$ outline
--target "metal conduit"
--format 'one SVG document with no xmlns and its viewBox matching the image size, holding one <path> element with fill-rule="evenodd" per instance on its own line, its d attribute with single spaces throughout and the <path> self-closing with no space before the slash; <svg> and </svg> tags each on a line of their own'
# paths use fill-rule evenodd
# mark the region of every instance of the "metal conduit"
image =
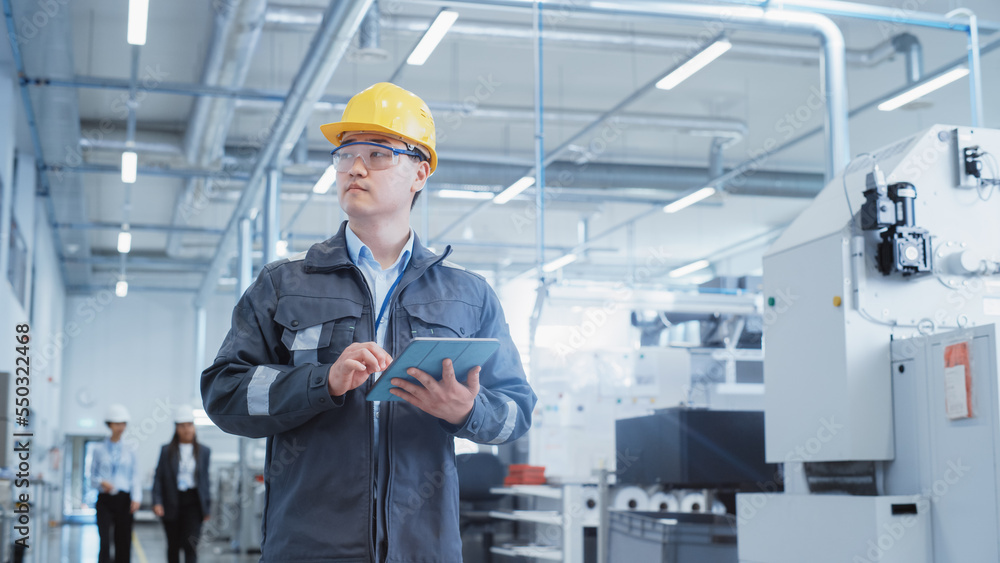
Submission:
<svg viewBox="0 0 1000 563">
<path fill-rule="evenodd" d="M 281 112 L 274 122 L 272 134 L 263 148 L 252 172 L 247 186 L 228 223 L 214 255 L 207 273 L 195 299 L 195 306 L 202 306 L 213 291 L 221 271 L 228 262 L 239 222 L 258 199 L 267 169 L 282 161 L 294 147 L 293 140 L 300 134 L 315 102 L 320 98 L 334 71 L 341 61 L 373 0 L 360 0 L 355 2 L 338 2 L 330 4 L 324 16 L 323 23 L 313 40 L 290 90 Z"/>
<path fill-rule="evenodd" d="M 821 39 L 823 54 L 823 74 L 822 81 L 826 102 L 824 128 L 827 133 L 826 150 L 826 178 L 830 179 L 846 166 L 850 155 L 848 130 L 845 49 L 843 36 L 838 27 L 828 17 L 818 14 L 759 8 L 733 7 L 724 11 L 726 27 L 769 30 L 778 32 L 815 35 Z M 589 3 L 574 6 L 574 13 L 586 13 L 621 16 L 643 16 L 717 23 L 721 14 L 719 7 L 669 3 L 650 5 L 626 3 L 615 4 L 614 8 L 599 7 Z M 516 9 L 531 9 L 532 2 L 512 0 L 453 0 L 448 4 L 470 4 L 495 6 Z M 437 235 L 437 239 L 487 206 L 484 202 L 449 225 Z M 600 122 L 606 119 L 629 103 L 651 84 L 647 84 L 603 115 Z M 572 141 L 597 125 L 599 121 L 595 121 L 551 153 L 554 157 Z"/>
<path fill-rule="evenodd" d="M 893 6 L 881 6 L 836 0 L 782 0 L 781 5 L 786 9 L 806 11 L 812 13 L 889 22 L 898 25 L 910 25 L 966 32 L 970 30 L 970 25 L 961 19 L 935 13 L 906 9 Z M 766 7 L 771 0 L 713 0 L 718 3 Z M 977 23 L 980 30 L 990 33 L 1000 30 L 1000 22 L 988 21 L 981 21 Z"/>
<path fill-rule="evenodd" d="M 760 167 L 762 163 L 772 156 L 799 144 L 823 131 L 822 127 L 818 127 L 805 132 L 781 145 L 765 152 L 758 156 L 747 160 L 739 164 L 722 176 L 713 180 L 709 185 L 717 188 L 738 177 L 747 178 L 757 174 L 754 170 Z M 891 98 L 911 88 L 914 84 L 905 84 L 905 85 L 850 110 L 847 117 L 852 117 L 876 106 L 883 101 Z M 922 76 L 920 82 L 930 81 L 958 67 L 967 63 L 967 56 L 962 56 Z M 980 47 L 979 52 L 985 54 L 1000 48 L 1000 38 Z"/>
<path fill-rule="evenodd" d="M 697 38 L 582 29 L 562 30 L 552 28 L 543 30 L 543 38 L 548 46 L 561 44 L 599 49 L 615 48 L 656 52 L 667 50 L 686 51 Z M 795 63 L 817 63 L 819 58 L 815 48 L 764 42 L 739 42 L 726 55 L 756 60 L 765 59 Z M 532 26 L 496 23 L 461 18 L 449 30 L 449 34 L 471 39 L 529 41 L 534 38 L 535 32 Z M 319 24 L 322 9 L 313 7 L 269 4 L 266 15 L 266 27 L 271 30 L 297 32 L 313 32 Z M 876 66 L 895 54 L 891 38 L 868 49 L 846 51 L 846 63 L 861 66 Z M 418 34 L 427 30 L 428 18 L 394 15 L 382 17 L 382 28 Z"/>
<path fill-rule="evenodd" d="M 241 0 L 220 3 L 215 13 L 213 35 L 202 73 L 202 84 L 209 85 L 242 86 L 248 73 L 251 60 L 261 33 L 267 0 Z M 188 121 L 183 144 L 183 153 L 188 163 L 198 167 L 210 167 L 223 156 L 225 141 L 232 119 L 235 106 L 235 100 L 200 97 L 194 103 Z M 187 223 L 190 218 L 190 210 L 198 183 L 195 179 L 188 179 L 176 199 L 171 224 Z M 167 254 L 174 255 L 179 252 L 181 240 L 176 231 L 168 235 L 166 244 Z"/>
</svg>

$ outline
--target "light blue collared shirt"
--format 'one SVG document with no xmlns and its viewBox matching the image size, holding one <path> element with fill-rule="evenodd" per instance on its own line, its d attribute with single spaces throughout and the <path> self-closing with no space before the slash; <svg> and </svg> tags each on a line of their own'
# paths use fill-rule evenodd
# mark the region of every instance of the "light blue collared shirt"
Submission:
<svg viewBox="0 0 1000 563">
<path fill-rule="evenodd" d="M 347 247 L 351 260 L 361 271 L 367 283 L 373 298 L 373 310 L 372 315 L 376 317 L 381 310 L 386 300 L 390 298 L 389 292 L 396 280 L 401 276 L 405 269 L 412 253 L 414 238 L 412 228 L 406 244 L 393 264 L 387 268 L 383 269 L 370 250 L 348 225 L 346 232 Z M 384 350 L 388 323 L 389 312 L 387 308 L 376 328 L 376 344 Z M 380 402 L 376 400 L 373 404 L 374 410 L 374 443 L 376 457 L 379 431 L 378 422 Z M 382 372 L 376 372 L 372 376 L 375 381 L 381 376 Z"/>
<path fill-rule="evenodd" d="M 141 502 L 142 498 L 142 490 L 139 478 L 135 451 L 120 441 L 114 443 L 108 438 L 94 445 L 92 455 L 90 480 L 92 485 L 101 492 L 100 484 L 103 480 L 112 484 L 113 488 L 110 494 L 115 494 L 119 492 L 129 492 L 132 501 Z"/>
</svg>

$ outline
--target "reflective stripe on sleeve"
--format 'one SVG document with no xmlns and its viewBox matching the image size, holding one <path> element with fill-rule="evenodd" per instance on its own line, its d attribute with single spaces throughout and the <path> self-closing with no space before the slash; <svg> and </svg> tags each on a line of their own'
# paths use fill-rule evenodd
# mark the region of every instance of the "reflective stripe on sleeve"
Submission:
<svg viewBox="0 0 1000 563">
<path fill-rule="evenodd" d="M 269 394 L 270 388 L 280 372 L 272 368 L 265 366 L 258 366 L 253 375 L 247 390 L 248 415 L 269 415 Z"/>
<path fill-rule="evenodd" d="M 507 440 L 512 433 L 515 426 L 518 410 L 517 404 L 510 400 L 508 400 L 506 404 L 507 408 L 507 415 L 503 427 L 497 437 L 490 441 L 489 444 L 498 444 Z"/>
</svg>

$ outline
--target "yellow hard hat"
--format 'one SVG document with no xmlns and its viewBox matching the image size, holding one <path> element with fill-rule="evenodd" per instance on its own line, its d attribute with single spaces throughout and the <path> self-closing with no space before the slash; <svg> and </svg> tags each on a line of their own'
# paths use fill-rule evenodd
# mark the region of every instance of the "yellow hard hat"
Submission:
<svg viewBox="0 0 1000 563">
<path fill-rule="evenodd" d="M 429 161 L 431 174 L 435 171 L 437 164 L 437 156 L 435 148 L 435 126 L 430 110 L 424 101 L 414 94 L 392 83 L 382 82 L 374 85 L 353 96 L 346 106 L 341 121 L 322 125 L 321 130 L 325 137 L 333 144 L 339 146 L 345 132 L 356 131 L 375 131 L 397 136 L 411 144 L 418 145 L 429 153 Z"/>
</svg>

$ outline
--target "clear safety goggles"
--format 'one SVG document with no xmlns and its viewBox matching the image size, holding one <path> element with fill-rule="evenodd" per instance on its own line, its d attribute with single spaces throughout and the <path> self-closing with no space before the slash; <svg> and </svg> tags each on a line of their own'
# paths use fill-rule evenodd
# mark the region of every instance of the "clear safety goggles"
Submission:
<svg viewBox="0 0 1000 563">
<path fill-rule="evenodd" d="M 353 166 L 356 158 L 361 158 L 367 170 L 372 171 L 384 170 L 398 164 L 400 155 L 414 156 L 424 160 L 424 155 L 418 151 L 400 149 L 371 142 L 360 141 L 343 144 L 331 152 L 333 165 L 338 172 L 349 172 Z"/>
</svg>

